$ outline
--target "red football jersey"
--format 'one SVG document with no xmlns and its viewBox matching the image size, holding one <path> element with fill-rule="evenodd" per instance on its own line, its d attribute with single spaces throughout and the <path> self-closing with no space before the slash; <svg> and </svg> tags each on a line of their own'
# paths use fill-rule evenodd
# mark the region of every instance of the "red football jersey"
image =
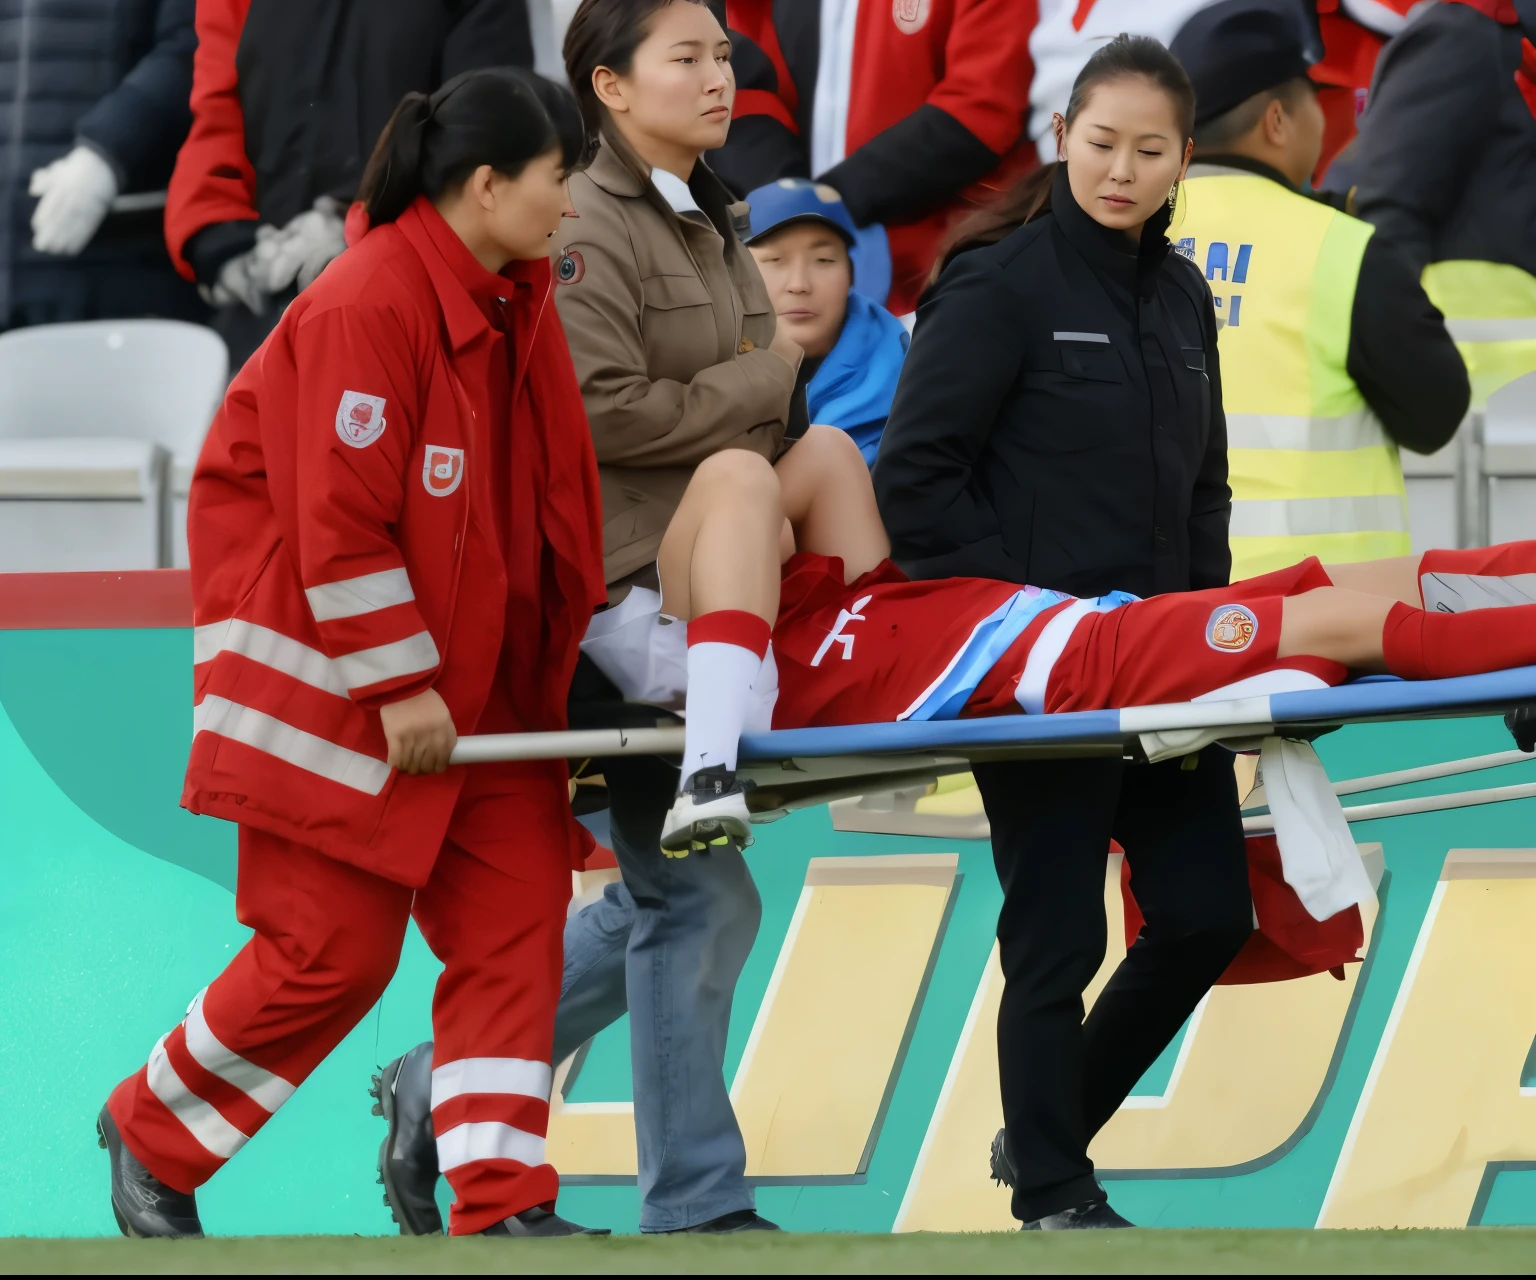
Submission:
<svg viewBox="0 0 1536 1280">
<path fill-rule="evenodd" d="M 912 582 L 888 560 L 850 585 L 844 585 L 842 560 L 802 552 L 785 564 L 779 616 L 773 634 L 773 648 L 779 671 L 779 695 L 773 718 L 775 728 L 885 722 L 901 719 L 918 706 L 967 646 L 978 626 L 1016 597 L 1036 589 L 988 579 L 952 579 Z"/>
</svg>

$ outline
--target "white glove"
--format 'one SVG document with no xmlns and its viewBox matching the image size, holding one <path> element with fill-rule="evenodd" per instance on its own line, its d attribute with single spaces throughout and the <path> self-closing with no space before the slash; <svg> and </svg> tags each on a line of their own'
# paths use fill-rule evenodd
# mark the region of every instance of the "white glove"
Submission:
<svg viewBox="0 0 1536 1280">
<path fill-rule="evenodd" d="M 268 291 L 275 294 L 295 283 L 300 291 L 308 287 L 330 262 L 346 249 L 343 213 L 339 203 L 330 197 L 320 197 L 311 210 L 301 213 L 275 234 L 265 282 Z"/>
<path fill-rule="evenodd" d="M 118 190 L 118 182 L 110 164 L 90 147 L 78 145 L 63 157 L 33 172 L 29 184 L 29 195 L 42 197 L 31 219 L 34 249 L 40 252 L 65 256 L 76 255 L 87 245 L 106 216 Z"/>
<path fill-rule="evenodd" d="M 243 305 L 254 314 L 260 315 L 266 311 L 270 298 L 264 283 L 266 273 L 265 266 L 260 256 L 262 247 L 259 238 L 262 231 L 271 231 L 262 227 L 258 232 L 258 246 L 226 261 L 220 269 L 217 281 L 211 286 L 199 287 L 204 300 L 216 307 Z"/>
</svg>

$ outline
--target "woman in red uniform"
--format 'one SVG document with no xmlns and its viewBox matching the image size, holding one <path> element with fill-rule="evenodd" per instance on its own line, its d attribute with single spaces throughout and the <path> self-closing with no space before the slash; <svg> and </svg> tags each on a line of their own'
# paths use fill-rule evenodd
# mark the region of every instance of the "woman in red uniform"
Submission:
<svg viewBox="0 0 1536 1280">
<path fill-rule="evenodd" d="M 392 976 L 410 915 L 445 968 L 436 990 L 433 1116 L 441 1165 L 454 1189 L 453 1234 L 566 1235 L 583 1230 L 553 1214 L 558 1175 L 543 1157 L 569 868 L 587 847 L 569 812 L 564 764 L 447 765 L 458 733 L 563 728 L 565 690 L 592 607 L 604 597 L 596 472 L 577 382 L 550 294 L 549 241 L 569 209 L 565 178 L 587 155 L 583 128 L 569 94 L 528 74 L 503 68 L 462 74 L 430 96 L 408 94 L 383 134 L 362 184 L 372 230 L 300 296 L 230 388 L 193 478 L 189 518 L 195 616 L 195 730 L 183 802 L 190 810 L 239 822 L 238 918 L 256 934 L 109 1100 L 98 1122 L 111 1157 L 113 1210 L 128 1235 L 200 1235 L 194 1191 L 245 1143 L 373 1005 Z"/>
</svg>

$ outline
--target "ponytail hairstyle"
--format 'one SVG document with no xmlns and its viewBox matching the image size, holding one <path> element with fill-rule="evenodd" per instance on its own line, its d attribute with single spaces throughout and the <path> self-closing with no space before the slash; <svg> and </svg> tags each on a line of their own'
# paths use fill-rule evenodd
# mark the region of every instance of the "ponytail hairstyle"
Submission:
<svg viewBox="0 0 1536 1280">
<path fill-rule="evenodd" d="M 1186 71 L 1170 51 L 1155 38 L 1121 33 L 1093 53 L 1075 79 L 1063 117 L 1069 130 L 1096 89 L 1106 83 L 1137 77 L 1149 80 L 1169 97 L 1181 132 L 1186 140 L 1192 135 L 1195 111 L 1195 93 Z M 972 214 L 960 224 L 932 272 L 930 284 L 937 280 L 944 267 L 962 251 L 999 242 L 1018 228 L 1050 211 L 1052 190 L 1058 162 L 1043 165 L 1028 174 L 996 204 Z"/>
<path fill-rule="evenodd" d="M 581 0 L 566 31 L 563 52 L 568 79 L 575 93 L 588 131 L 595 137 L 599 134 L 607 115 L 593 87 L 592 76 L 599 67 L 606 67 L 622 77 L 631 73 L 635 51 L 649 35 L 654 14 L 674 3 L 707 4 L 707 0 Z"/>
<path fill-rule="evenodd" d="M 453 77 L 430 95 L 412 91 L 404 96 L 384 128 L 365 169 L 358 191 L 372 225 L 395 221 L 419 194 L 432 199 L 464 182 L 479 166 L 488 165 L 500 175 L 515 179 L 531 160 L 557 149 L 568 173 L 586 165 L 592 150 L 576 103 L 568 89 L 515 66 L 469 70 Z"/>
</svg>

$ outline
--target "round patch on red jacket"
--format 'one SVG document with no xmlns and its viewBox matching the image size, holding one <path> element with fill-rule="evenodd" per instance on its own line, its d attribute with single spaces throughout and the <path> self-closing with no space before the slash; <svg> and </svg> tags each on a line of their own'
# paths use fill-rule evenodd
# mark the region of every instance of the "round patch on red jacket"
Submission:
<svg viewBox="0 0 1536 1280">
<path fill-rule="evenodd" d="M 927 25 L 931 12 L 931 0 L 893 0 L 893 19 L 900 32 L 909 35 L 917 34 Z"/>
<path fill-rule="evenodd" d="M 345 390 L 336 411 L 335 427 L 339 438 L 350 447 L 362 449 L 371 444 L 383 434 L 386 424 L 384 413 L 386 398 Z"/>
<path fill-rule="evenodd" d="M 1239 652 L 1248 648 L 1258 632 L 1258 620 L 1255 614 L 1245 606 L 1234 604 L 1218 607 L 1212 614 L 1207 626 L 1207 644 L 1213 649 L 1224 652 Z"/>
<path fill-rule="evenodd" d="M 579 251 L 572 250 L 563 254 L 556 267 L 556 277 L 559 284 L 566 285 L 572 285 L 580 282 L 584 275 L 584 261 Z"/>
</svg>

